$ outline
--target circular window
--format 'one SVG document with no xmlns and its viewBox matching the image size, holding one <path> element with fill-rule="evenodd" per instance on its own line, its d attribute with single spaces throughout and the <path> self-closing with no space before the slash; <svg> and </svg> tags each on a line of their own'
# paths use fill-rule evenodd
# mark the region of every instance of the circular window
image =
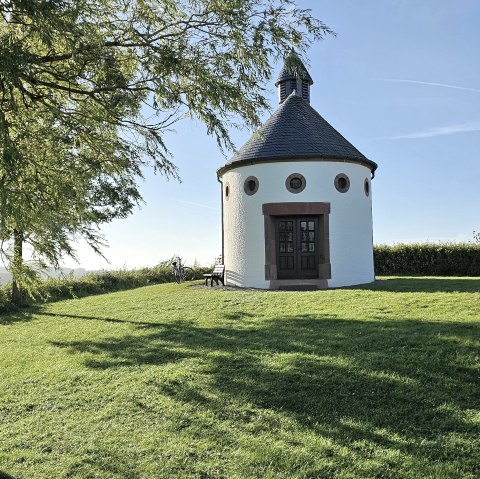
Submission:
<svg viewBox="0 0 480 479">
<path fill-rule="evenodd" d="M 349 190 L 350 186 L 350 181 L 347 175 L 342 173 L 336 176 L 334 182 L 335 187 L 339 192 L 344 193 L 345 193 Z"/>
<path fill-rule="evenodd" d="M 245 180 L 244 185 L 244 190 L 246 194 L 250 196 L 255 194 L 258 190 L 259 186 L 259 182 L 257 178 L 253 176 L 250 176 Z"/>
<path fill-rule="evenodd" d="M 300 189 L 302 186 L 302 182 L 300 178 L 296 177 L 295 177 L 290 180 L 290 185 L 292 189 Z"/>
<path fill-rule="evenodd" d="M 364 182 L 364 188 L 365 194 L 368 198 L 370 194 L 370 182 L 368 178 L 366 178 Z"/>
<path fill-rule="evenodd" d="M 230 195 L 230 187 L 228 183 L 227 183 L 225 187 L 225 199 L 228 200 Z"/>
<path fill-rule="evenodd" d="M 285 183 L 287 190 L 291 192 L 292 193 L 299 193 L 305 189 L 306 185 L 306 181 L 304 176 L 298 173 L 295 173 L 288 176 Z"/>
</svg>

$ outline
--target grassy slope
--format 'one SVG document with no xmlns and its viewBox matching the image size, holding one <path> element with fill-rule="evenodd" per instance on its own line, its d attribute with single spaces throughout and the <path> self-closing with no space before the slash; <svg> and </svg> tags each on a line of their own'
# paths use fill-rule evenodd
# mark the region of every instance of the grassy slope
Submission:
<svg viewBox="0 0 480 479">
<path fill-rule="evenodd" d="M 15 315 L 0 317 L 0 471 L 19 479 L 50 478 L 291 478 L 478 478 L 480 474 L 480 372 L 479 367 L 480 279 L 406 278 L 388 280 L 372 288 L 313 292 L 221 291 L 177 285 L 160 285 L 124 292 L 56 303 Z"/>
</svg>

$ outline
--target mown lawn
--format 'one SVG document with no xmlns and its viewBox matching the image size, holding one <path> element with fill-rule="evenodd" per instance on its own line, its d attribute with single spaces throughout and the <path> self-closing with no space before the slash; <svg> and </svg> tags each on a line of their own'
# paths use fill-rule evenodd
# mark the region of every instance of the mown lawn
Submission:
<svg viewBox="0 0 480 479">
<path fill-rule="evenodd" d="M 0 476 L 21 479 L 50 478 L 201 478 L 278 478 L 291 479 L 324 478 L 480 478 L 480 278 L 390 278 L 372 287 L 314 292 L 275 292 L 214 290 L 188 284 L 151 286 L 131 291 L 55 303 L 0 318 Z"/>
</svg>

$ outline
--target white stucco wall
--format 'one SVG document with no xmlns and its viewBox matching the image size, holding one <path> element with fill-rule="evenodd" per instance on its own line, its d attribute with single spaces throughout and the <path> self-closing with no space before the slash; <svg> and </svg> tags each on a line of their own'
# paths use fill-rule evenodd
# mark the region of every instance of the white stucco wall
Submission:
<svg viewBox="0 0 480 479">
<path fill-rule="evenodd" d="M 224 173 L 221 178 L 223 193 L 224 257 L 227 284 L 245 287 L 270 288 L 270 281 L 265 280 L 265 243 L 264 218 L 261 207 L 265 203 L 290 202 L 330 202 L 331 210 L 329 217 L 331 278 L 328 282 L 328 287 L 335 287 L 366 283 L 374 281 L 372 225 L 372 191 L 367 198 L 364 191 L 364 181 L 371 176 L 370 169 L 360 164 L 336 161 L 291 161 L 293 162 L 261 163 L 233 168 Z M 299 173 L 306 178 L 306 187 L 302 192 L 295 194 L 288 191 L 285 186 L 285 180 L 291 173 Z M 339 193 L 334 185 L 334 179 L 338 173 L 345 173 L 350 178 L 350 187 L 347 193 Z M 253 196 L 247 195 L 244 190 L 244 182 L 248 176 L 255 176 L 259 181 L 259 189 Z M 229 197 L 224 197 L 227 184 L 229 188 Z"/>
</svg>

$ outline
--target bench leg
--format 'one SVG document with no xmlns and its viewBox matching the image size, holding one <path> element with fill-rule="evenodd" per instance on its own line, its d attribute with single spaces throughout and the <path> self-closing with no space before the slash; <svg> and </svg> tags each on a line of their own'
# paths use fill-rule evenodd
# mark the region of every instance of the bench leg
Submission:
<svg viewBox="0 0 480 479">
<path fill-rule="evenodd" d="M 218 287 L 220 281 L 224 286 L 224 281 L 223 277 L 216 275 L 207 275 L 209 276 L 205 276 L 205 284 L 207 287 L 209 280 L 210 282 L 210 286 L 213 287 L 215 282 Z"/>
</svg>

